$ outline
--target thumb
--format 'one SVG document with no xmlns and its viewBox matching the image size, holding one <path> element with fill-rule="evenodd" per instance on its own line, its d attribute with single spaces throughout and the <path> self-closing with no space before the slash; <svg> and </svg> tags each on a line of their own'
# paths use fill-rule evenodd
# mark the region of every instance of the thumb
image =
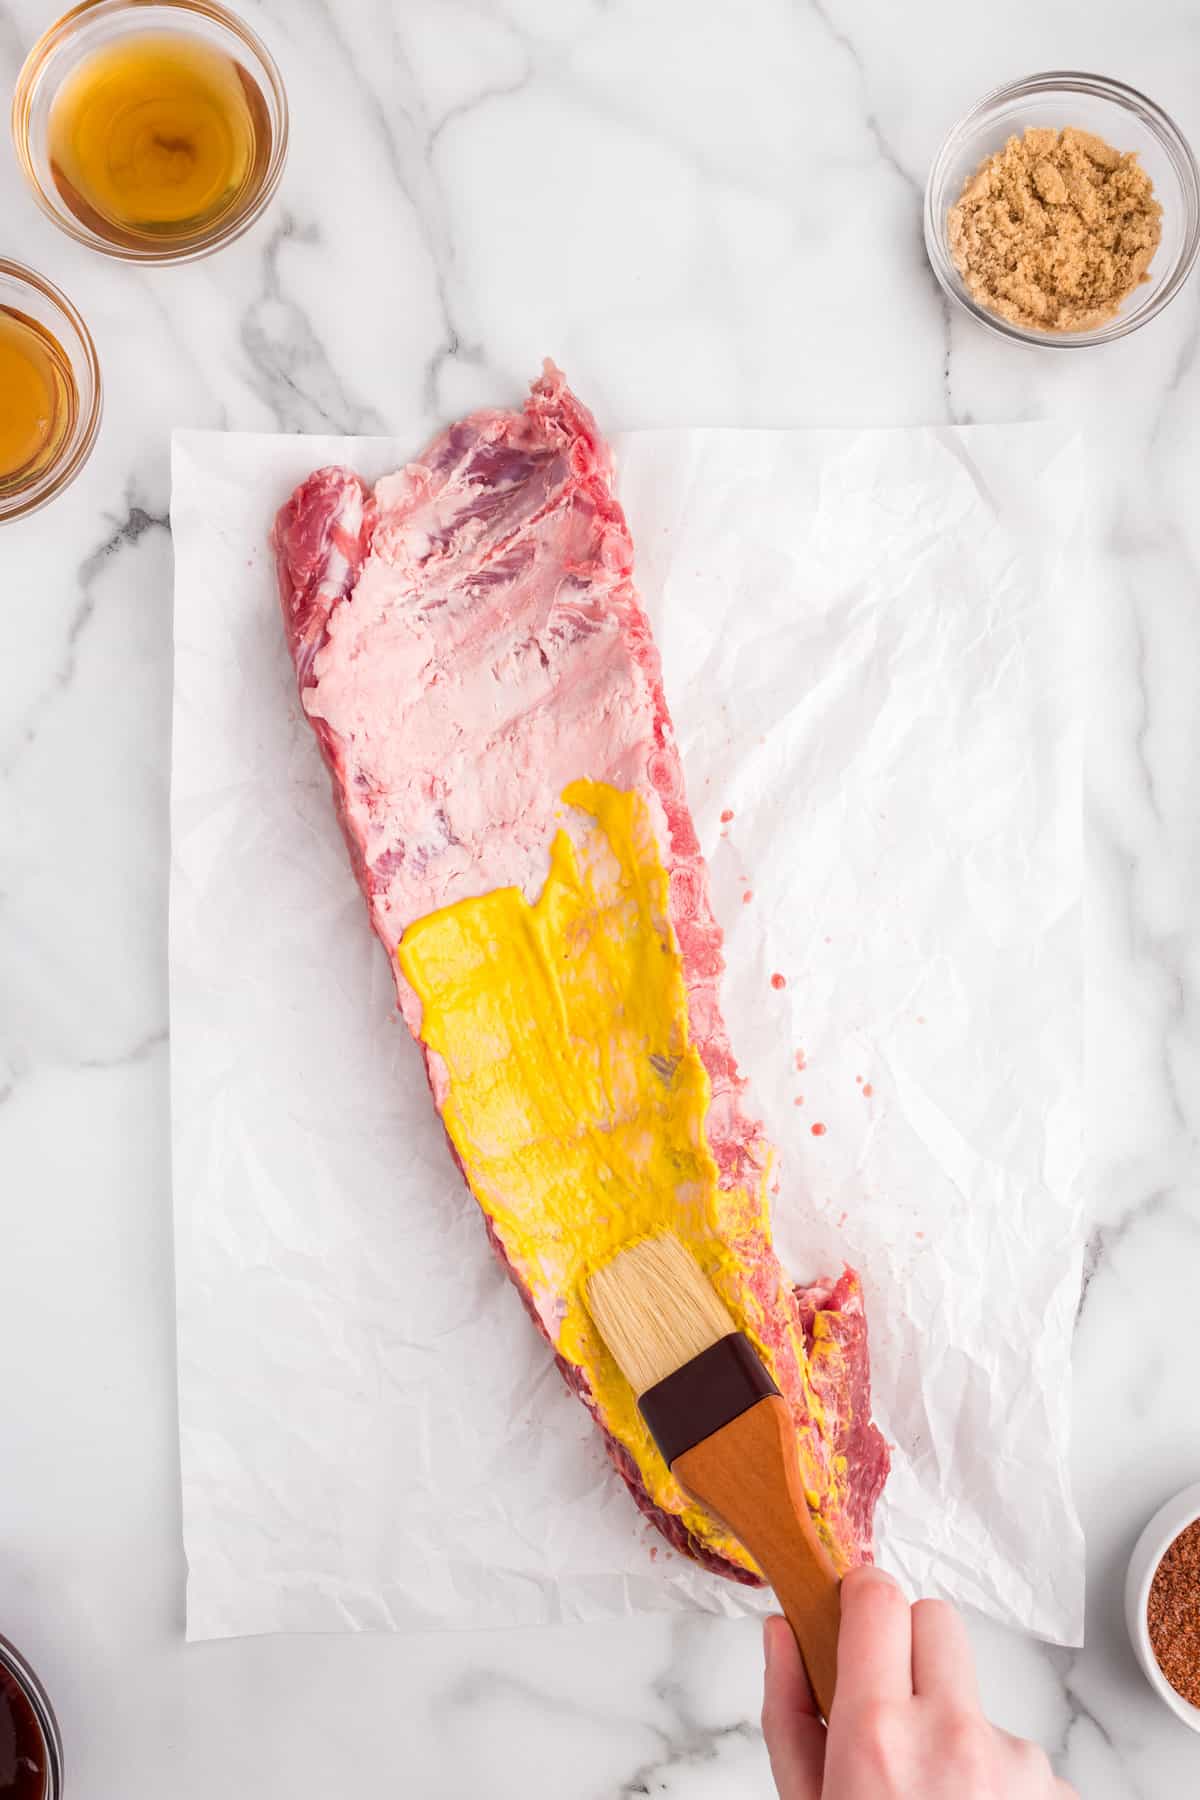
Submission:
<svg viewBox="0 0 1200 1800">
<path fill-rule="evenodd" d="M 776 1616 L 766 1619 L 764 1630 L 765 1671 L 762 1728 L 780 1800 L 820 1800 L 825 1752 L 825 1733 L 791 1628 L 783 1618 Z"/>
</svg>

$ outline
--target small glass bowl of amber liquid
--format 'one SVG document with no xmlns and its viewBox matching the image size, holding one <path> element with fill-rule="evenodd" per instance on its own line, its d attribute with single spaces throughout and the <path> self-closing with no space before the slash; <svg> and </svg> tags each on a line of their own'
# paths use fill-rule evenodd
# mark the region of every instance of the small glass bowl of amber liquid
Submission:
<svg viewBox="0 0 1200 1800">
<path fill-rule="evenodd" d="M 213 0 L 86 0 L 47 31 L 28 56 L 14 92 L 12 123 L 16 151 L 38 203 L 61 228 L 92 248 L 125 260 L 149 263 L 187 261 L 206 255 L 243 234 L 265 209 L 279 181 L 288 148 L 287 102 L 279 72 L 267 49 L 245 25 Z"/>
<path fill-rule="evenodd" d="M 60 493 L 78 474 L 93 447 L 101 416 L 101 378 L 95 348 L 83 320 L 68 298 L 41 275 L 0 258 L 0 524 L 28 515 Z"/>
</svg>

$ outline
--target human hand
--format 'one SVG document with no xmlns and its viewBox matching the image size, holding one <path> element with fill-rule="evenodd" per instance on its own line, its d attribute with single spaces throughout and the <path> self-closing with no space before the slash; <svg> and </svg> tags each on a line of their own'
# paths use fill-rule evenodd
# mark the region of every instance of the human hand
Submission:
<svg viewBox="0 0 1200 1800">
<path fill-rule="evenodd" d="M 924 1599 L 910 1608 L 898 1584 L 883 1572 L 866 1566 L 849 1572 L 843 1582 L 836 1693 L 827 1730 L 821 1722 L 792 1632 L 782 1617 L 769 1618 L 765 1627 L 766 1666 L 762 1725 L 780 1800 L 1076 1800 L 1075 1790 L 1055 1776 L 1042 1749 L 990 1726 L 980 1707 L 970 1642 L 961 1616 L 948 1603 Z"/>
</svg>

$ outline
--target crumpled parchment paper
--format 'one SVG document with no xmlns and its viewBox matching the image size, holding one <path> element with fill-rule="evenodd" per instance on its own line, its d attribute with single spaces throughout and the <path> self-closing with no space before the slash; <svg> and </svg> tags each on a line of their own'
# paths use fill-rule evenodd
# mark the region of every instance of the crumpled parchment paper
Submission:
<svg viewBox="0 0 1200 1800">
<path fill-rule="evenodd" d="M 725 1005 L 736 1050 L 782 1158 L 775 1231 L 785 1263 L 802 1279 L 852 1260 L 866 1281 L 877 1419 L 893 1446 L 894 1470 L 877 1520 L 880 1557 L 922 1593 L 943 1593 L 1054 1639 L 1077 1642 L 1082 1626 L 1082 1540 L 1066 1477 L 1070 1336 L 1079 1280 L 1082 705 L 1075 625 L 1086 593 L 1080 451 L 1053 426 L 1020 425 L 910 431 L 648 432 L 617 438 L 620 483 L 727 946 Z M 340 839 L 317 746 L 300 712 L 277 611 L 267 532 L 276 507 L 312 467 L 345 460 L 373 479 L 421 449 L 421 441 L 182 433 L 174 438 L 172 514 L 176 559 L 170 978 L 181 1444 L 191 1638 L 282 1630 L 501 1626 L 688 1609 L 735 1614 L 764 1600 L 677 1557 L 642 1521 L 488 1250 L 479 1217 L 451 1161 Z"/>
</svg>

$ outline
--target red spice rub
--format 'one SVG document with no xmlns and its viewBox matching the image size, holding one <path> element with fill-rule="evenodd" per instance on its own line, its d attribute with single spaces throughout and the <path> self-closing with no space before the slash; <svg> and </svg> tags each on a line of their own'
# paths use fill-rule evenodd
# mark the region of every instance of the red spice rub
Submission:
<svg viewBox="0 0 1200 1800">
<path fill-rule="evenodd" d="M 1159 1667 L 1174 1689 L 1194 1706 L 1200 1707 L 1200 1520 L 1195 1521 L 1174 1539 L 1159 1563 L 1151 1587 L 1147 1608 L 1149 1636 Z"/>
</svg>

